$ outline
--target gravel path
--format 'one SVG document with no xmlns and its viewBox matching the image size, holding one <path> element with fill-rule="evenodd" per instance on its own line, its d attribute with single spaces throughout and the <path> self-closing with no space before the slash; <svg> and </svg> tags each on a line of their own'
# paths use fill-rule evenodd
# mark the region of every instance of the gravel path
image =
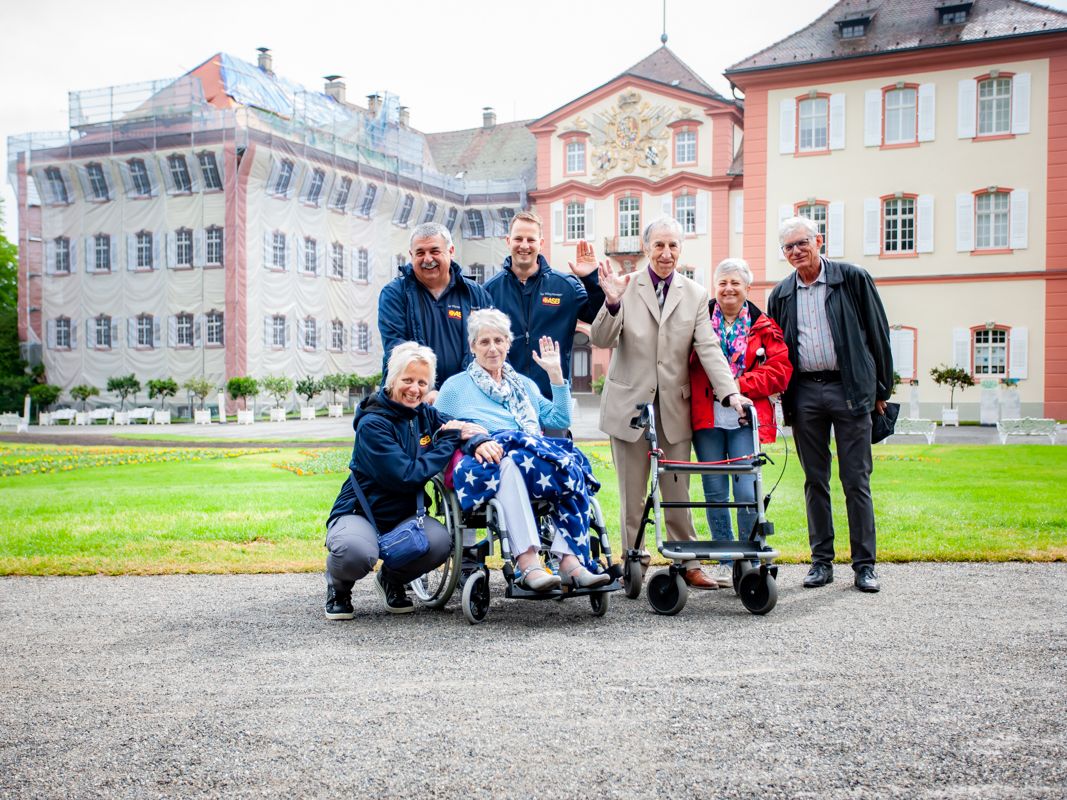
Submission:
<svg viewBox="0 0 1067 800">
<path fill-rule="evenodd" d="M 535 603 L 503 600 L 498 572 L 488 621 L 469 627 L 454 601 L 446 610 L 396 617 L 383 612 L 368 580 L 356 587 L 356 620 L 330 623 L 322 618 L 323 579 L 317 575 L 0 579 L 0 797 L 387 797 L 1064 798 L 1067 793 L 1067 564 L 882 565 L 883 593 L 865 596 L 852 589 L 847 568 L 838 567 L 838 582 L 817 591 L 799 588 L 804 566 L 782 566 L 778 607 L 766 618 L 754 618 L 726 591 L 696 595 L 677 618 L 656 617 L 644 599 L 629 602 L 618 593 L 606 618 L 593 618 L 585 601 Z"/>
</svg>

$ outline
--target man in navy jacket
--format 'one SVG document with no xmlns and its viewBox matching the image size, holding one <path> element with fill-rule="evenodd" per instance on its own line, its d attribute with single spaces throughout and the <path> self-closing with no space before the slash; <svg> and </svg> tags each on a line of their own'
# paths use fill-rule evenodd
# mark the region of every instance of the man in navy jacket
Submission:
<svg viewBox="0 0 1067 800">
<path fill-rule="evenodd" d="M 410 263 L 401 268 L 401 274 L 383 288 L 379 298 L 378 325 L 383 348 L 382 386 L 385 382 L 389 356 L 395 344 L 406 341 L 415 341 L 432 349 L 437 357 L 436 389 L 448 378 L 464 370 L 472 357 L 467 339 L 467 320 L 471 311 L 492 306 L 492 302 L 482 286 L 462 276 L 460 265 L 452 260 L 455 250 L 449 229 L 439 223 L 424 223 L 414 228 L 410 238 Z"/>
<path fill-rule="evenodd" d="M 576 321 L 592 323 L 603 303 L 604 295 L 599 285 L 596 261 L 590 246 L 580 241 L 577 262 L 569 265 L 574 275 L 569 275 L 553 270 L 540 252 L 543 245 L 541 218 L 533 212 L 523 211 L 513 217 L 507 241 L 511 254 L 504 262 L 502 270 L 486 283 L 485 288 L 494 306 L 506 313 L 511 320 L 513 340 L 508 359 L 516 370 L 532 379 L 546 398 L 552 398 L 550 382 L 546 373 L 532 359 L 532 350 L 542 336 L 548 336 L 559 343 L 563 373 L 569 380 L 571 372 L 571 357 Z"/>
</svg>

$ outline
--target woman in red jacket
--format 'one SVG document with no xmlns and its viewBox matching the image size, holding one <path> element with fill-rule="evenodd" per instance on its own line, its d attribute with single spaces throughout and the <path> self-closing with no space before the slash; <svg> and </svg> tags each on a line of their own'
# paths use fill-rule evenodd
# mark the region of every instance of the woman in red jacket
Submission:
<svg viewBox="0 0 1067 800">
<path fill-rule="evenodd" d="M 776 440 L 775 416 L 770 397 L 784 392 L 793 372 L 783 334 L 776 323 L 747 299 L 753 276 L 745 260 L 732 258 L 722 261 L 716 268 L 713 282 L 714 298 L 709 305 L 713 327 L 742 394 L 754 402 L 759 424 L 761 444 Z M 691 406 L 694 450 L 699 461 L 717 461 L 753 454 L 751 428 L 740 426 L 736 412 L 716 401 L 706 375 L 694 353 L 690 358 Z M 754 498 L 754 475 L 703 475 L 702 479 L 706 502 L 728 502 L 731 476 L 734 483 L 734 502 L 752 502 Z M 708 508 L 706 513 L 713 540 L 733 540 L 729 508 Z M 737 509 L 738 538 L 747 538 L 757 520 L 754 510 Z M 724 560 L 714 576 L 722 588 L 732 585 L 732 563 Z"/>
</svg>

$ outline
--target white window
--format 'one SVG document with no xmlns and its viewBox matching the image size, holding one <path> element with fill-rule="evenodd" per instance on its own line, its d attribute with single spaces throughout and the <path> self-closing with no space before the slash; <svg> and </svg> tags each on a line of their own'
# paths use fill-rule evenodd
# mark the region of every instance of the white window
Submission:
<svg viewBox="0 0 1067 800">
<path fill-rule="evenodd" d="M 450 231 L 454 231 L 458 215 L 458 210 L 454 207 L 450 207 L 447 216 L 445 225 Z"/>
<path fill-rule="evenodd" d="M 566 239 L 569 241 L 576 241 L 585 239 L 586 220 L 585 215 L 585 204 L 582 202 L 571 202 L 566 205 Z"/>
<path fill-rule="evenodd" d="M 268 192 L 277 195 L 284 195 L 288 193 L 292 181 L 294 170 L 294 165 L 292 161 L 288 159 L 283 159 L 275 164 L 274 175 L 274 180 L 268 187 Z"/>
<path fill-rule="evenodd" d="M 911 143 L 916 141 L 917 104 L 917 93 L 915 88 L 901 88 L 885 92 L 885 121 L 884 140 L 885 144 L 894 144 Z"/>
<path fill-rule="evenodd" d="M 975 203 L 976 229 L 975 249 L 1004 249 L 1009 247 L 1010 192 L 988 192 L 977 195 Z"/>
<path fill-rule="evenodd" d="M 365 248 L 360 248 L 357 253 L 355 274 L 354 279 L 361 282 L 369 282 L 370 275 L 369 258 L 369 251 Z"/>
<path fill-rule="evenodd" d="M 127 163 L 135 196 L 149 197 L 152 193 L 151 180 L 144 159 L 130 159 Z"/>
<path fill-rule="evenodd" d="M 866 28 L 867 22 L 864 20 L 857 20 L 839 25 L 840 34 L 842 39 L 850 39 L 861 38 L 866 35 Z"/>
<path fill-rule="evenodd" d="M 515 213 L 514 209 L 509 207 L 503 207 L 498 209 L 497 213 L 498 217 L 498 235 L 504 236 L 509 235 L 511 223 Z"/>
<path fill-rule="evenodd" d="M 317 327 L 315 319 L 310 317 L 303 320 L 303 345 L 305 349 L 312 350 L 316 349 L 317 345 Z"/>
<path fill-rule="evenodd" d="M 375 184 L 368 184 L 362 196 L 358 215 L 365 217 L 369 217 L 373 209 L 377 193 L 377 188 Z"/>
<path fill-rule="evenodd" d="M 175 318 L 175 345 L 178 347 L 193 347 L 194 343 L 194 319 L 192 314 L 184 313 L 178 313 Z"/>
<path fill-rule="evenodd" d="M 465 217 L 467 229 L 466 234 L 466 238 L 484 238 L 485 234 L 484 222 L 481 211 L 477 209 L 468 209 L 465 213 Z"/>
<path fill-rule="evenodd" d="M 344 278 L 344 248 L 341 243 L 335 242 L 331 246 L 331 276 L 337 278 Z"/>
<path fill-rule="evenodd" d="M 220 190 L 223 188 L 220 174 L 218 168 L 216 158 L 214 153 L 210 151 L 203 151 L 197 155 L 203 179 L 205 190 Z"/>
<path fill-rule="evenodd" d="M 635 237 L 640 236 L 640 199 L 635 197 L 625 197 L 618 200 L 618 229 L 620 237 Z"/>
<path fill-rule="evenodd" d="M 352 185 L 352 180 L 348 177 L 342 177 L 335 190 L 330 204 L 332 208 L 339 210 L 344 210 L 347 205 L 351 191 Z"/>
<path fill-rule="evenodd" d="M 414 198 L 411 194 L 407 194 L 404 198 L 400 209 L 397 215 L 396 223 L 402 226 L 406 226 L 410 219 L 414 205 Z"/>
<path fill-rule="evenodd" d="M 566 171 L 570 174 L 583 173 L 587 170 L 585 164 L 586 158 L 586 148 L 584 140 L 572 140 L 566 143 Z"/>
<path fill-rule="evenodd" d="M 286 344 L 286 319 L 284 315 L 274 315 L 271 320 L 271 346 L 275 348 L 283 348 Z"/>
<path fill-rule="evenodd" d="M 317 274 L 317 259 L 318 253 L 317 240 L 307 236 L 304 241 L 304 258 L 303 260 L 304 272 L 311 274 Z"/>
<path fill-rule="evenodd" d="M 58 237 L 54 240 L 55 258 L 55 262 L 54 271 L 57 273 L 70 274 L 71 270 L 71 256 L 70 239 L 67 237 Z"/>
<path fill-rule="evenodd" d="M 1008 330 L 1003 328 L 980 328 L 975 330 L 973 334 L 974 374 L 978 376 L 1005 377 L 1007 373 L 1008 347 Z"/>
<path fill-rule="evenodd" d="M 206 229 L 205 240 L 206 260 L 206 264 L 214 266 L 221 265 L 223 262 L 224 249 L 223 244 L 223 228 L 216 226 L 211 226 Z"/>
<path fill-rule="evenodd" d="M 71 349 L 71 319 L 64 317 L 59 317 L 54 321 L 55 341 L 55 347 L 58 349 Z"/>
<path fill-rule="evenodd" d="M 112 349 L 112 321 L 110 316 L 105 315 L 101 315 L 94 318 L 95 328 L 95 340 L 92 345 L 97 349 Z"/>
<path fill-rule="evenodd" d="M 191 178 L 186 160 L 183 155 L 169 155 L 167 159 L 168 166 L 174 191 L 181 193 L 190 193 L 192 190 L 192 183 Z"/>
<path fill-rule="evenodd" d="M 101 272 L 110 272 L 112 268 L 111 259 L 111 239 L 110 235 L 104 234 L 98 234 L 93 237 L 94 252 L 93 257 L 94 267 L 94 271 Z"/>
<path fill-rule="evenodd" d="M 145 314 L 137 315 L 136 322 L 136 346 L 139 348 L 152 348 L 154 344 L 153 329 L 154 331 L 154 321 L 152 315 Z"/>
<path fill-rule="evenodd" d="M 309 204 L 318 205 L 325 181 L 325 172 L 321 169 L 314 169 L 309 180 L 308 189 L 304 200 Z"/>
<path fill-rule="evenodd" d="M 192 267 L 193 261 L 193 234 L 192 230 L 185 228 L 180 228 L 175 233 L 175 245 L 176 249 L 175 264 L 179 267 Z"/>
<path fill-rule="evenodd" d="M 978 82 L 978 125 L 977 132 L 979 136 L 1007 134 L 1011 132 L 1011 108 L 1012 82 L 1011 78 L 1001 78 L 997 77 Z"/>
<path fill-rule="evenodd" d="M 206 344 L 209 346 L 222 346 L 224 343 L 224 330 L 223 326 L 224 318 L 223 312 L 217 311 L 209 311 L 206 316 Z"/>
<path fill-rule="evenodd" d="M 420 223 L 426 223 L 434 221 L 438 208 L 438 204 L 434 201 L 429 201 L 427 204 Z"/>
<path fill-rule="evenodd" d="M 675 164 L 690 164 L 696 162 L 696 132 L 689 130 L 679 130 L 675 137 Z"/>
<path fill-rule="evenodd" d="M 69 192 L 61 171 L 56 167 L 49 167 L 45 169 L 45 176 L 48 187 L 48 192 L 51 196 L 53 204 L 70 204 L 70 198 Z"/>
<path fill-rule="evenodd" d="M 883 252 L 887 254 L 908 254 L 916 252 L 915 243 L 916 229 L 915 202 L 914 198 L 895 198 L 884 201 L 883 207 Z"/>
<path fill-rule="evenodd" d="M 86 172 L 92 200 L 103 201 L 109 200 L 109 188 L 102 165 L 98 163 L 90 163 L 86 165 Z"/>
<path fill-rule="evenodd" d="M 940 19 L 939 21 L 941 25 L 954 25 L 961 24 L 967 21 L 968 12 L 967 9 L 950 8 L 952 9 L 942 9 L 940 13 Z"/>
<path fill-rule="evenodd" d="M 338 320 L 331 321 L 331 344 L 330 349 L 334 351 L 342 351 L 344 348 L 344 325 L 342 321 Z"/>
<path fill-rule="evenodd" d="M 275 231 L 272 236 L 272 254 L 271 267 L 283 270 L 286 268 L 286 237 L 284 233 Z"/>
<path fill-rule="evenodd" d="M 798 148 L 800 152 L 820 151 L 828 149 L 828 99 L 824 97 L 815 97 L 799 101 L 798 106 L 799 135 Z"/>
<path fill-rule="evenodd" d="M 799 205 L 796 210 L 796 215 L 807 218 L 815 222 L 818 227 L 818 232 L 823 238 L 823 245 L 820 249 L 820 254 L 825 254 L 828 239 L 827 234 L 827 215 L 828 209 L 826 204 L 809 204 Z"/>
<path fill-rule="evenodd" d="M 153 233 L 146 231 L 140 231 L 135 235 L 136 246 L 135 250 L 136 256 L 136 269 L 153 269 Z"/>
<path fill-rule="evenodd" d="M 685 234 L 696 234 L 696 199 L 694 195 L 683 194 L 675 197 L 675 217 L 681 226 Z"/>
<path fill-rule="evenodd" d="M 364 322 L 359 322 L 356 327 L 356 341 L 355 346 L 357 351 L 362 353 L 369 352 L 370 346 L 370 332 L 368 324 Z"/>
</svg>

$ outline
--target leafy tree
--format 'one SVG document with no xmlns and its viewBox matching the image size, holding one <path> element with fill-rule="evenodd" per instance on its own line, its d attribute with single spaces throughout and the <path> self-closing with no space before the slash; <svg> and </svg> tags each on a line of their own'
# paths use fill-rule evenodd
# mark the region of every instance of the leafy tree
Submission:
<svg viewBox="0 0 1067 800">
<path fill-rule="evenodd" d="M 11 411 L 21 413 L 25 396 L 35 383 L 31 377 L 25 374 L 17 375 L 0 375 L 0 411 Z"/>
<path fill-rule="evenodd" d="M 117 393 L 120 398 L 120 411 L 124 409 L 124 404 L 127 397 L 136 397 L 136 394 L 141 390 L 142 386 L 138 379 L 132 373 L 125 376 L 119 376 L 108 378 L 106 386 L 107 391 Z"/>
<path fill-rule="evenodd" d="M 184 383 L 182 388 L 186 389 L 191 395 L 199 400 L 201 411 L 204 407 L 204 401 L 213 388 L 212 382 L 202 377 L 200 378 L 190 378 Z"/>
<path fill-rule="evenodd" d="M 37 404 L 39 410 L 46 410 L 59 399 L 62 391 L 61 387 L 49 384 L 35 384 L 29 390 L 29 394 L 33 402 Z"/>
<path fill-rule="evenodd" d="M 260 381 L 261 387 L 266 393 L 274 398 L 276 406 L 282 407 L 284 400 L 294 388 L 294 382 L 291 378 L 284 376 L 267 376 Z"/>
<path fill-rule="evenodd" d="M 323 387 L 320 381 L 311 377 L 305 377 L 298 381 L 295 386 L 297 394 L 306 398 L 307 405 L 311 404 L 313 397 L 321 391 Z"/>
<path fill-rule="evenodd" d="M 343 373 L 325 375 L 320 382 L 323 390 L 330 392 L 331 404 L 336 404 L 336 393 L 348 389 L 348 376 Z"/>
<path fill-rule="evenodd" d="M 950 389 L 950 409 L 954 409 L 954 392 L 957 387 L 962 391 L 967 388 L 975 385 L 973 377 L 967 370 L 956 367 L 952 367 L 942 364 L 930 369 L 930 376 L 937 385 L 947 385 Z"/>
<path fill-rule="evenodd" d="M 70 391 L 71 396 L 82 404 L 82 409 L 84 412 L 86 401 L 91 397 L 98 396 L 100 393 L 98 387 L 83 384 L 73 387 Z"/>
<path fill-rule="evenodd" d="M 167 378 L 149 380 L 147 383 L 148 395 L 151 400 L 158 396 L 161 400 L 161 410 L 163 410 L 166 399 L 175 395 L 179 389 L 177 382 L 168 376 Z"/>
<path fill-rule="evenodd" d="M 239 376 L 228 379 L 226 386 L 227 391 L 233 400 L 240 400 L 242 403 L 242 408 L 247 408 L 246 398 L 256 396 L 259 392 L 259 383 L 254 377 L 248 376 Z"/>
<path fill-rule="evenodd" d="M 18 335 L 17 246 L 0 233 L 0 378 L 15 378 L 20 379 L 9 385 L 0 386 L 0 403 L 5 407 L 21 407 L 22 399 L 29 387 L 28 382 L 24 381 L 26 364 L 21 358 Z M 3 208 L 0 200 L 0 232 L 3 225 Z"/>
</svg>

